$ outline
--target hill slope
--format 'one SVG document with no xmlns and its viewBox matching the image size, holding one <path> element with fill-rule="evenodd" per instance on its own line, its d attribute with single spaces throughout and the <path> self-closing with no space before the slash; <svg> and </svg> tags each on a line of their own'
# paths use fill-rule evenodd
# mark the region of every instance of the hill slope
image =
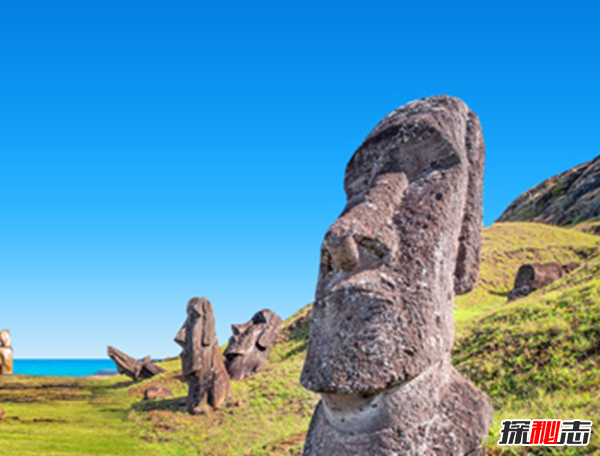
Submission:
<svg viewBox="0 0 600 456">
<path fill-rule="evenodd" d="M 544 181 L 516 198 L 507 208 L 496 222 L 519 221 L 529 221 L 561 226 L 568 226 L 600 216 L 600 155 L 590 161 Z"/>
<path fill-rule="evenodd" d="M 600 441 L 596 430 L 592 441 L 587 448 L 573 448 L 565 451 L 561 448 L 502 450 L 495 444 L 499 437 L 500 424 L 503 419 L 528 418 L 592 419 L 596 423 L 600 422 L 600 298 L 600 240 L 596 237 L 573 230 L 529 223 L 494 224 L 485 230 L 481 281 L 471 294 L 459 297 L 456 304 L 457 336 L 453 352 L 453 361 L 458 370 L 491 396 L 494 408 L 494 422 L 488 445 L 488 454 L 600 454 Z M 533 261 L 582 262 L 582 266 L 564 278 L 521 299 L 506 304 L 506 291 L 511 287 L 518 265 Z"/>
<path fill-rule="evenodd" d="M 491 396 L 495 412 L 494 422 L 487 446 L 489 454 L 600 454 L 600 441 L 597 429 L 600 422 L 600 260 L 600 238 L 574 230 L 533 223 L 502 223 L 484 229 L 483 260 L 480 281 L 474 291 L 457 299 L 455 312 L 456 336 L 453 358 L 457 369 Z M 0 378 L 0 400 L 9 417 L 0 421 L 0 454 L 98 455 L 118 453 L 148 455 L 269 455 L 300 454 L 311 415 L 318 398 L 301 387 L 298 381 L 307 344 L 310 306 L 305 307 L 286 321 L 264 371 L 247 380 L 232 383 L 232 395 L 221 410 L 202 416 L 188 416 L 182 401 L 188 387 L 181 381 L 179 359 L 162 362 L 168 373 L 135 384 L 123 376 L 102 380 L 69 380 L 70 389 L 65 390 L 64 380 L 31 378 L 16 376 L 9 380 Z M 592 441 L 588 447 L 573 449 L 501 449 L 496 445 L 501 419 L 532 418 L 592 419 L 595 423 Z M 507 304 L 505 298 L 520 264 L 532 261 L 582 262 L 582 266 L 566 277 L 524 298 Z M 142 390 L 155 383 L 164 384 L 174 391 L 176 399 L 141 401 Z M 104 438 L 92 438 L 97 426 L 102 426 Z"/>
</svg>

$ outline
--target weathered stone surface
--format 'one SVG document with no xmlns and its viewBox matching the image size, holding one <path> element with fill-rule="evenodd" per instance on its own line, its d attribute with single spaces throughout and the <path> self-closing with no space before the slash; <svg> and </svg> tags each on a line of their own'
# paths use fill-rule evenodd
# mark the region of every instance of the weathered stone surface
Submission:
<svg viewBox="0 0 600 456">
<path fill-rule="evenodd" d="M 144 391 L 144 400 L 152 400 L 169 398 L 174 396 L 173 392 L 167 387 L 163 385 L 153 385 L 149 387 Z"/>
<path fill-rule="evenodd" d="M 230 389 L 230 380 L 226 370 L 216 336 L 213 308 L 207 298 L 192 298 L 187 305 L 187 319 L 175 338 L 175 342 L 182 346 L 183 350 L 180 356 L 182 363 L 182 373 L 188 383 L 187 409 L 192 414 L 199 414 L 207 412 L 210 408 L 219 409 L 228 397 Z"/>
<path fill-rule="evenodd" d="M 590 161 L 548 179 L 517 197 L 506 209 L 496 222 L 523 221 L 528 221 L 561 226 L 582 222 L 600 216 L 600 155 Z"/>
<path fill-rule="evenodd" d="M 10 334 L 8 330 L 2 330 L 0 333 L 0 375 L 7 374 L 13 374 L 13 352 L 10 338 Z"/>
<path fill-rule="evenodd" d="M 107 346 L 108 355 L 115 364 L 119 373 L 124 374 L 136 381 L 140 379 L 150 378 L 161 373 L 167 372 L 164 369 L 151 362 L 151 357 L 147 356 L 140 361 L 126 354 L 111 346 Z"/>
<path fill-rule="evenodd" d="M 453 308 L 455 294 L 470 292 L 478 279 L 481 243 L 482 213 L 481 201 L 484 164 L 484 144 L 478 118 L 460 99 L 438 96 L 409 103 L 390 114 L 378 124 L 355 153 L 346 169 L 345 185 L 348 201 L 344 211 L 327 232 L 321 248 L 321 262 L 306 359 L 301 378 L 303 386 L 321 394 L 322 399 L 313 417 L 306 441 L 304 455 L 477 454 L 477 448 L 488 433 L 492 415 L 489 398 L 454 370 L 450 362 L 450 351 L 454 341 Z"/>
<path fill-rule="evenodd" d="M 232 325 L 232 330 L 233 334 L 229 340 L 228 346 L 224 354 L 226 358 L 225 364 L 231 380 L 240 380 L 250 375 L 259 370 L 263 369 L 271 349 L 274 344 L 280 329 L 282 321 L 280 317 L 274 312 L 268 309 L 264 309 L 256 313 L 251 320 L 243 324 L 236 324 Z"/>
<path fill-rule="evenodd" d="M 548 263 L 535 263 L 522 265 L 519 269 L 516 276 L 513 290 L 511 290 L 508 296 L 508 301 L 512 301 L 521 297 L 527 296 L 534 291 L 546 286 L 555 281 L 579 267 L 579 263 L 572 262 L 564 266 L 556 262 Z"/>
<path fill-rule="evenodd" d="M 580 263 L 578 262 L 571 262 L 567 264 L 562 266 L 566 274 L 570 273 L 574 270 L 578 268 L 580 265 Z"/>
</svg>

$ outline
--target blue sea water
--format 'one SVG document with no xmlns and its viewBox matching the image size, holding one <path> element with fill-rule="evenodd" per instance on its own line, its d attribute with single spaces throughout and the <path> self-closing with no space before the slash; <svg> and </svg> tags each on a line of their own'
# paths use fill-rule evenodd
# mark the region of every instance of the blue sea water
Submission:
<svg viewBox="0 0 600 456">
<path fill-rule="evenodd" d="M 15 374 L 35 375 L 46 376 L 85 376 L 99 373 L 116 373 L 116 367 L 113 361 L 109 359 L 14 359 L 13 370 Z"/>
</svg>

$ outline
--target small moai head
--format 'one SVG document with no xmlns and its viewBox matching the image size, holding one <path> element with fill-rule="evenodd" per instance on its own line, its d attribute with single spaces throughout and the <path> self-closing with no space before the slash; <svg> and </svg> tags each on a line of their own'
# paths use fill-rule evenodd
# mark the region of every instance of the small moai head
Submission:
<svg viewBox="0 0 600 456">
<path fill-rule="evenodd" d="M 224 354 L 226 358 L 225 364 L 231 380 L 239 380 L 248 376 L 264 367 L 266 360 L 279 332 L 282 321 L 280 317 L 274 312 L 268 309 L 264 309 L 256 313 L 251 320 L 243 324 L 232 324 L 232 330 L 233 334 L 230 339 L 228 346 Z"/>
<path fill-rule="evenodd" d="M 309 343 L 301 381 L 306 388 L 320 393 L 350 393 L 376 391 L 409 381 L 449 353 L 454 342 L 453 303 L 455 295 L 470 292 L 478 279 L 481 242 L 482 214 L 481 200 L 484 163 L 484 146 L 479 118 L 459 99 L 446 96 L 437 96 L 410 103 L 392 112 L 377 125 L 355 153 L 346 168 L 345 185 L 347 204 L 340 216 L 326 233 L 321 249 L 321 261 L 312 318 Z"/>
<path fill-rule="evenodd" d="M 217 339 L 215 329 L 215 322 L 213 308 L 208 299 L 204 298 L 192 298 L 187 305 L 187 318 L 182 327 L 177 334 L 174 340 L 183 348 L 181 355 L 183 371 L 183 375 L 189 375 L 202 368 L 202 353 L 208 350 L 217 343 Z"/>
<path fill-rule="evenodd" d="M 7 348 L 11 348 L 11 345 L 10 334 L 8 330 L 4 330 L 0 331 L 0 346 Z"/>
</svg>

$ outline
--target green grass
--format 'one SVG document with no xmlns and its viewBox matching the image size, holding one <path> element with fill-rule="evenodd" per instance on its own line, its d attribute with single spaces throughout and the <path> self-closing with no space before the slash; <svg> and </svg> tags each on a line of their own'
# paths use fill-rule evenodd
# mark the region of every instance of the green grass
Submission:
<svg viewBox="0 0 600 456">
<path fill-rule="evenodd" d="M 496 413 L 490 443 L 497 437 L 501 420 L 509 418 L 531 418 L 590 419 L 600 424 L 599 390 L 600 380 L 600 279 L 600 259 L 595 259 L 566 279 L 554 284 L 540 296 L 530 296 L 505 305 L 478 321 L 477 327 L 457 340 L 454 349 L 454 362 L 459 371 L 491 396 Z M 600 441 L 596 432 L 591 443 L 585 450 L 579 449 L 577 454 L 590 454 L 600 451 Z"/>
<path fill-rule="evenodd" d="M 497 224 L 485 229 L 480 283 L 470 294 L 457 298 L 455 316 L 457 336 L 453 352 L 453 361 L 457 369 L 491 397 L 494 409 L 494 420 L 487 445 L 488 454 L 567 454 L 571 455 L 600 454 L 600 442 L 597 429 L 600 422 L 600 290 L 600 238 L 574 230 L 538 224 L 516 222 Z M 591 444 L 584 448 L 502 448 L 496 445 L 502 419 L 552 419 L 590 419 L 595 422 Z M 562 279 L 524 298 L 508 303 L 506 297 L 518 268 L 522 263 L 556 261 L 564 264 L 576 260 L 583 265 Z"/>
<path fill-rule="evenodd" d="M 592 232 L 596 229 L 600 229 L 600 216 L 588 219 L 583 222 L 575 223 L 574 222 L 572 228 L 578 231 L 588 233 Z"/>
<path fill-rule="evenodd" d="M 140 442 L 132 437 L 134 426 L 127 418 L 127 401 L 120 388 L 114 389 L 109 381 L 103 383 L 105 387 L 90 387 L 88 382 L 48 377 L 4 376 L 0 378 L 1 404 L 7 415 L 0 423 L 0 455 L 38 456 L 43 455 L 103 455 L 107 454 L 122 455 L 141 453 Z"/>
<path fill-rule="evenodd" d="M 600 454 L 598 434 L 600 416 L 600 237 L 569 229 L 526 223 L 502 223 L 484 229 L 481 280 L 471 293 L 457 298 L 455 309 L 456 339 L 453 355 L 455 367 L 491 397 L 494 407 L 494 420 L 487 446 L 488 455 L 562 454 Z M 0 405 L 9 415 L 0 421 L 0 455 L 196 455 L 278 455 L 301 454 L 304 438 L 318 397 L 299 386 L 299 378 L 307 343 L 309 325 L 307 305 L 286 321 L 265 370 L 246 380 L 232 383 L 231 395 L 221 410 L 200 416 L 190 416 L 185 411 L 184 403 L 187 387 L 180 377 L 180 364 L 177 358 L 160 363 L 168 372 L 135 384 L 123 376 L 97 380 L 85 380 L 22 376 L 0 377 Z M 498 445 L 500 421 L 511 418 L 533 418 L 590 419 L 594 421 L 593 439 L 588 447 L 575 449 L 551 448 L 502 449 Z M 523 262 L 580 261 L 583 265 L 571 274 L 523 299 L 507 303 L 506 297 L 518 268 Z M 175 398 L 155 401 L 142 401 L 143 391 L 152 384 L 165 384 L 175 393 Z"/>
<path fill-rule="evenodd" d="M 457 297 L 455 307 L 455 322 L 458 336 L 478 323 L 479 319 L 487 312 L 492 311 L 505 303 L 508 292 L 512 289 L 516 273 L 520 265 L 527 263 L 556 261 L 564 265 L 573 261 L 584 263 L 600 253 L 600 237 L 568 229 L 540 224 L 520 222 L 497 223 L 484 229 L 480 279 L 475 289 L 469 294 Z M 544 292 L 540 290 L 535 296 Z"/>
</svg>

